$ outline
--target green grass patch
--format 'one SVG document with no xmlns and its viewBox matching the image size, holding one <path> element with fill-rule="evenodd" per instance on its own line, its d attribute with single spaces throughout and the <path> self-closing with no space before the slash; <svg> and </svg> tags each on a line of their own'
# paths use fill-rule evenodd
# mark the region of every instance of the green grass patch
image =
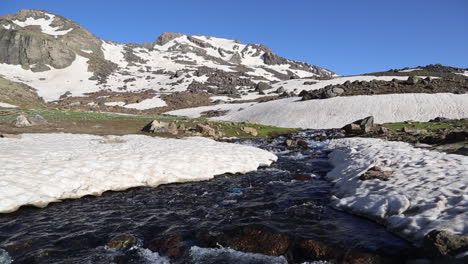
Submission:
<svg viewBox="0 0 468 264">
<path fill-rule="evenodd" d="M 468 129 L 468 121 L 463 121 L 450 120 L 452 121 L 442 122 L 407 122 L 391 123 L 383 124 L 383 126 L 389 129 L 394 130 L 401 130 L 405 127 L 412 129 L 420 129 L 418 130 L 424 129 L 428 131 L 435 131 L 447 129 L 464 129 L 464 130 Z"/>
</svg>

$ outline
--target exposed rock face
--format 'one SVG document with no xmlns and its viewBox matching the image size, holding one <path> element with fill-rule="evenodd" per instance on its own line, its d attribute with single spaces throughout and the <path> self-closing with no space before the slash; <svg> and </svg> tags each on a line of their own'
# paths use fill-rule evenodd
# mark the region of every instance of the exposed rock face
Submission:
<svg viewBox="0 0 468 264">
<path fill-rule="evenodd" d="M 94 56 L 103 58 L 103 54 L 101 48 L 101 40 L 76 23 L 63 17 L 56 15 L 51 15 L 45 11 L 25 9 L 14 15 L 7 15 L 0 18 L 0 23 L 7 23 L 14 26 L 10 29 L 6 29 L 0 26 L 0 63 L 19 65 L 26 69 L 30 69 L 32 65 L 36 65 L 35 71 L 43 71 L 48 70 L 45 66 L 46 64 L 58 69 L 68 67 L 75 59 L 75 53 L 84 50 L 88 50 L 92 51 Z M 40 26 L 29 26 L 23 28 L 14 24 L 14 21 L 24 21 L 29 18 L 38 19 L 47 19 L 51 20 L 50 26 L 62 30 L 68 30 L 73 29 L 69 33 L 62 35 L 54 36 L 41 32 Z"/>
<path fill-rule="evenodd" d="M 174 39 L 184 35 L 185 34 L 179 33 L 163 32 L 165 33 L 162 33 L 154 43 L 154 44 L 161 45 L 161 46 L 166 44 L 168 42 Z"/>
</svg>

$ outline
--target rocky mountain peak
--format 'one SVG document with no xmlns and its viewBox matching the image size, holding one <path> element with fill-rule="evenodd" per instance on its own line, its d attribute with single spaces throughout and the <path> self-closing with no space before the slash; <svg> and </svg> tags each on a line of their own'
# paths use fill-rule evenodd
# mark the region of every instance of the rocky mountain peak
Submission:
<svg viewBox="0 0 468 264">
<path fill-rule="evenodd" d="M 159 36 L 155 42 L 155 44 L 160 45 L 160 46 L 164 45 L 170 41 L 177 38 L 186 35 L 181 33 L 164 32 Z"/>
</svg>

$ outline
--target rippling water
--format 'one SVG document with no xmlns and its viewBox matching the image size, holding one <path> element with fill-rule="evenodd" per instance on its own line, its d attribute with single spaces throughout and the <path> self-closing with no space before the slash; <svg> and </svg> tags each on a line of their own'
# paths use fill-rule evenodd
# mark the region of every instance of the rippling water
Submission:
<svg viewBox="0 0 468 264">
<path fill-rule="evenodd" d="M 310 148 L 303 152 L 287 150 L 283 144 L 285 137 L 277 138 L 271 142 L 264 140 L 243 140 L 236 143 L 255 145 L 273 152 L 279 156 L 279 160 L 272 167 L 243 175 L 221 175 L 210 181 L 166 185 L 153 188 L 137 188 L 119 192 L 108 192 L 99 197 L 86 197 L 52 204 L 43 209 L 29 207 L 10 214 L 0 215 L 0 247 L 7 251 L 4 263 L 11 257 L 15 263 L 110 263 L 119 257 L 122 263 L 167 263 L 168 259 L 155 252 L 152 242 L 175 235 L 180 235 L 194 248 L 211 245 L 197 238 L 202 234 L 216 234 L 239 227 L 252 225 L 265 227 L 272 231 L 306 239 L 315 239 L 345 248 L 358 248 L 383 251 L 389 254 L 395 254 L 409 247 L 407 243 L 386 232 L 383 228 L 369 221 L 334 210 L 327 206 L 330 184 L 321 178 L 330 168 L 320 142 L 316 142 L 311 139 L 320 132 L 309 131 L 301 134 L 309 143 Z M 113 236 L 126 233 L 135 235 L 139 239 L 138 247 L 125 252 L 104 247 Z M 204 254 L 201 262 L 192 254 L 170 261 L 181 263 L 215 263 L 210 258 L 217 259 L 218 263 L 242 263 L 239 259 L 231 262 L 225 252 L 224 260 L 217 254 Z M 263 263 L 259 260 L 251 259 L 243 263 Z M 305 181 L 299 180 L 311 175 L 312 179 Z M 2 258 L 2 253 L 0 248 L 0 263 Z"/>
</svg>

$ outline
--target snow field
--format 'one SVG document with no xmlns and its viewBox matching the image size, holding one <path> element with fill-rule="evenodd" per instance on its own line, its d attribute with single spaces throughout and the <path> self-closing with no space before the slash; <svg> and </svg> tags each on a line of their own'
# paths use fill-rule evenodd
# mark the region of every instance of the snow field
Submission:
<svg viewBox="0 0 468 264">
<path fill-rule="evenodd" d="M 378 139 L 360 138 L 349 138 L 329 141 L 327 148 L 334 151 L 330 154 L 330 162 L 336 167 L 325 177 L 334 184 L 332 202 L 336 208 L 382 222 L 392 231 L 414 242 L 420 242 L 424 235 L 434 229 L 445 230 L 458 234 L 468 234 L 468 157 L 460 155 L 449 154 L 415 148 L 409 144 L 401 142 L 391 142 Z M 388 181 L 372 180 L 361 181 L 358 177 L 375 165 L 383 170 L 393 171 L 392 175 Z"/>
<path fill-rule="evenodd" d="M 23 205 L 32 205 L 43 207 L 50 203 L 70 198 L 77 198 L 87 195 L 98 195 L 109 190 L 117 191 L 140 186 L 155 186 L 168 183 L 207 180 L 224 173 L 244 173 L 255 170 L 260 166 L 269 165 L 277 159 L 275 155 L 263 150 L 252 147 L 220 142 L 205 138 L 170 139 L 137 135 L 129 135 L 120 137 L 71 134 L 23 134 L 22 139 L 0 139 L 0 146 L 0 199 L 0 213 L 13 212 Z"/>
</svg>

